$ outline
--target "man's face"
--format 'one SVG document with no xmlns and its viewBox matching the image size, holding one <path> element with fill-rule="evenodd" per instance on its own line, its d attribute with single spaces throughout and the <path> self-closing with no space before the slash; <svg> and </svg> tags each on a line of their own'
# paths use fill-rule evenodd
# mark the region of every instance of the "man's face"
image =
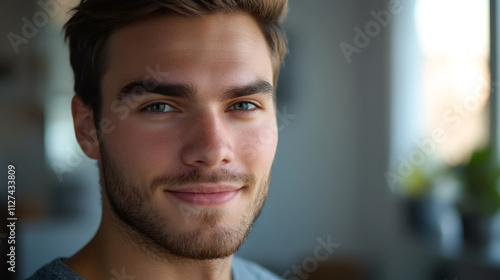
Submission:
<svg viewBox="0 0 500 280">
<path fill-rule="evenodd" d="M 233 254 L 243 242 L 266 199 L 272 164 L 277 144 L 277 129 L 272 82 L 273 74 L 270 53 L 264 37 L 255 21 L 248 15 L 216 15 L 202 17 L 160 16 L 135 23 L 117 31 L 112 35 L 108 47 L 109 66 L 103 78 L 102 120 L 106 120 L 109 130 L 101 125 L 102 132 L 100 149 L 103 186 L 105 190 L 104 211 L 114 212 L 130 235 L 156 253 L 199 259 L 219 258 Z"/>
</svg>

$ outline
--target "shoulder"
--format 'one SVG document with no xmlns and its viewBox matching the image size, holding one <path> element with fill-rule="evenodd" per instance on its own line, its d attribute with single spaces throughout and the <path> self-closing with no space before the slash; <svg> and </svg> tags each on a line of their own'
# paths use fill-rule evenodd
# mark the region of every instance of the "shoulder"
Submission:
<svg viewBox="0 0 500 280">
<path fill-rule="evenodd" d="M 236 280 L 278 280 L 282 279 L 275 274 L 266 269 L 259 265 L 253 262 L 234 256 L 233 258 L 232 267 L 233 279 Z"/>
<path fill-rule="evenodd" d="M 61 279 L 68 280 L 85 280 L 69 267 L 63 263 L 63 259 L 58 258 L 38 270 L 30 277 L 26 280 L 63 280 Z"/>
</svg>

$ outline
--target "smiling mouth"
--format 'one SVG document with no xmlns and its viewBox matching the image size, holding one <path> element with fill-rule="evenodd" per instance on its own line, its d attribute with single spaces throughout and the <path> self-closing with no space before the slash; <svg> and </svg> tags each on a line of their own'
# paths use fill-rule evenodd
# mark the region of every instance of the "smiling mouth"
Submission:
<svg viewBox="0 0 500 280">
<path fill-rule="evenodd" d="M 241 188 L 237 188 L 230 186 L 214 186 L 210 187 L 206 186 L 196 186 L 178 190 L 166 190 L 166 192 L 170 194 L 176 198 L 186 203 L 195 205 L 200 206 L 212 206 L 221 205 L 230 201 L 237 195 Z"/>
</svg>

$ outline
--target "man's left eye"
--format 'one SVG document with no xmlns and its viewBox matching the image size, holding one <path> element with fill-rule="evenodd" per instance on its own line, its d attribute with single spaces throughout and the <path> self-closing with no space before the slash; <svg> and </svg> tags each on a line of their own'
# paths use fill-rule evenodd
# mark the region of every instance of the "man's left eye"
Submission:
<svg viewBox="0 0 500 280">
<path fill-rule="evenodd" d="M 245 111 L 251 110 L 256 108 L 258 107 L 254 104 L 250 102 L 238 102 L 229 107 L 227 110 Z"/>
<path fill-rule="evenodd" d="M 175 109 L 167 104 L 163 103 L 155 103 L 146 107 L 145 109 L 152 113 L 165 113 L 170 111 L 174 111 Z"/>
</svg>

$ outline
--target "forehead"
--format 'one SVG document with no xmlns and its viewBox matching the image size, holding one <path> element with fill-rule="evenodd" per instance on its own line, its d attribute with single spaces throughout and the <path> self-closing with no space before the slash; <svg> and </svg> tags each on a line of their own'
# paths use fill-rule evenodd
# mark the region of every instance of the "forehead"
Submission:
<svg viewBox="0 0 500 280">
<path fill-rule="evenodd" d="M 139 81 L 149 77 L 165 79 L 169 82 L 180 83 L 190 83 L 202 88 L 232 86 L 231 83 L 244 83 L 251 82 L 257 78 L 267 80 L 272 84 L 272 70 L 271 55 L 265 39 L 256 21 L 248 15 L 244 14 L 225 15 L 219 14 L 214 14 L 206 16 L 189 17 L 170 15 L 158 16 L 136 22 L 114 32 L 110 39 L 108 47 L 108 68 L 103 78 L 103 91 L 114 90 L 131 81 Z M 152 70 L 160 77 L 154 77 Z"/>
</svg>

